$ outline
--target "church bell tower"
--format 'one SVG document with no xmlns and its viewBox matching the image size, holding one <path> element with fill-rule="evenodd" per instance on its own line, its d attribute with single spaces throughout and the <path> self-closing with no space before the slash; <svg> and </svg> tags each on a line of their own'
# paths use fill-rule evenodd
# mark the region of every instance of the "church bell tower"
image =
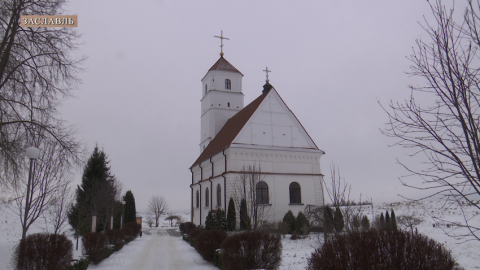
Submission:
<svg viewBox="0 0 480 270">
<path fill-rule="evenodd" d="M 201 119 L 200 154 L 215 137 L 229 119 L 244 107 L 244 95 L 242 92 L 242 80 L 243 74 L 239 71 L 223 57 L 223 39 L 228 39 L 223 37 L 223 31 L 221 36 L 214 36 L 221 39 L 221 49 L 220 57 L 216 63 L 212 66 L 202 80 Z"/>
</svg>

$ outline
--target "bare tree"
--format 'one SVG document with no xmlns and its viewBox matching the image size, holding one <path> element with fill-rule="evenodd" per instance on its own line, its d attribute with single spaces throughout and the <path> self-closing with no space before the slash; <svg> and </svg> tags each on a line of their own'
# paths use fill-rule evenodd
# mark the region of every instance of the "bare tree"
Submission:
<svg viewBox="0 0 480 270">
<path fill-rule="evenodd" d="M 404 102 L 390 102 L 389 108 L 384 108 L 390 118 L 387 127 L 381 132 L 398 140 L 395 145 L 411 150 L 411 155 L 424 161 L 420 164 L 409 165 L 403 161 L 398 162 L 422 183 L 414 183 L 401 180 L 403 185 L 428 192 L 423 198 L 428 198 L 438 195 L 449 201 L 454 201 L 461 206 L 463 201 L 480 210 L 480 205 L 473 200 L 480 195 L 480 77 L 479 55 L 480 41 L 479 31 L 480 13 L 480 1 L 469 0 L 462 19 L 455 15 L 454 8 L 446 8 L 440 0 L 429 2 L 434 19 L 432 23 L 426 21 L 422 26 L 428 36 L 428 40 L 416 40 L 417 45 L 409 59 L 412 64 L 409 74 L 422 79 L 423 83 L 417 86 L 411 86 L 411 97 Z M 469 236 L 480 241 L 480 229 L 472 226 L 466 216 L 463 225 L 469 232 L 457 236 L 461 237 Z"/>
<path fill-rule="evenodd" d="M 77 48 L 75 42 L 78 36 L 73 28 L 20 27 L 20 15 L 50 15 L 61 14 L 65 0 L 11 0 L 9 1 L 0 1 L 0 188 L 5 189 L 11 188 L 10 184 L 22 178 L 24 149 L 32 144 L 32 138 L 43 139 L 50 137 L 59 143 L 59 149 L 65 149 L 75 158 L 79 153 L 79 145 L 72 137 L 73 130 L 65 125 L 63 121 L 59 119 L 56 109 L 63 99 L 69 96 L 72 90 L 79 81 L 76 76 L 82 59 L 74 59 L 69 53 Z"/>
<path fill-rule="evenodd" d="M 234 195 L 233 197 L 235 202 L 237 213 L 240 213 L 241 202 L 242 198 L 246 200 L 248 215 L 254 230 L 260 229 L 263 222 L 267 221 L 270 208 L 270 201 L 271 195 L 268 189 L 265 189 L 266 185 L 259 182 L 264 182 L 265 178 L 259 165 L 252 165 L 244 166 L 237 177 L 234 183 Z"/>
<path fill-rule="evenodd" d="M 407 228 L 409 228 L 411 229 L 411 233 L 413 233 L 413 228 L 421 224 L 423 221 L 422 219 L 415 217 L 411 215 L 403 215 L 396 218 L 398 224 L 399 224 Z"/>
<path fill-rule="evenodd" d="M 64 185 L 63 188 L 60 188 L 55 191 L 56 193 L 55 197 L 57 198 L 49 209 L 43 213 L 43 217 L 46 224 L 46 228 L 53 225 L 53 233 L 58 234 L 63 231 L 65 227 L 68 223 L 68 212 L 73 203 L 74 199 L 73 192 L 72 194 L 70 185 Z"/>
<path fill-rule="evenodd" d="M 35 161 L 35 169 L 33 170 L 32 179 L 30 187 L 30 192 L 27 192 L 27 177 L 22 177 L 21 181 L 17 181 L 13 188 L 14 200 L 17 207 L 17 213 L 19 214 L 22 226 L 22 236 L 24 237 L 30 226 L 49 209 L 55 206 L 58 201 L 62 199 L 62 192 L 69 189 L 69 185 L 71 181 L 71 167 L 67 160 L 69 158 L 64 156 L 65 154 L 58 142 L 54 141 L 41 143 L 39 149 L 40 155 Z M 25 205 L 27 193 L 29 197 L 29 202 L 27 214 L 25 219 Z"/>
<path fill-rule="evenodd" d="M 148 211 L 154 218 L 156 226 L 157 228 L 159 225 L 159 219 L 162 214 L 168 209 L 168 204 L 165 198 L 158 195 L 154 195 L 150 200 L 148 206 Z"/>
</svg>

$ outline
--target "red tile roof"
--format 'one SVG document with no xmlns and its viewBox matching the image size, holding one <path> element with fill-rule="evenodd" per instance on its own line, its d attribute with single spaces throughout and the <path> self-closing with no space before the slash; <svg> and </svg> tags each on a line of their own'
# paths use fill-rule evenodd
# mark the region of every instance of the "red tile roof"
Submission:
<svg viewBox="0 0 480 270">
<path fill-rule="evenodd" d="M 191 167 L 196 165 L 216 154 L 220 152 L 229 146 L 259 106 L 266 96 L 266 94 L 262 94 L 248 105 L 228 120 L 224 126 L 201 154 Z"/>
<path fill-rule="evenodd" d="M 214 70 L 222 70 L 234 72 L 237 72 L 243 75 L 240 71 L 239 71 L 222 56 L 209 70 L 209 71 Z"/>
</svg>

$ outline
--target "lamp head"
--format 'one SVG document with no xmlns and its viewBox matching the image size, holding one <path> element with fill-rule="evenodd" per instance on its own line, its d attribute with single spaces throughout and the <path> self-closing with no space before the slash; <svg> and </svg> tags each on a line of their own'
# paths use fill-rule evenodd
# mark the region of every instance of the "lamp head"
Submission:
<svg viewBox="0 0 480 270">
<path fill-rule="evenodd" d="M 39 150 L 37 148 L 33 147 L 28 147 L 26 150 L 26 154 L 29 159 L 37 159 L 39 155 Z"/>
</svg>

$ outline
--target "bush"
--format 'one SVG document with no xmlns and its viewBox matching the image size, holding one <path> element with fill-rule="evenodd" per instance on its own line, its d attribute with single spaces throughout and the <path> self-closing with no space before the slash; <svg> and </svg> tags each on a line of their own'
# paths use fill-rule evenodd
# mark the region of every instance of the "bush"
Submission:
<svg viewBox="0 0 480 270">
<path fill-rule="evenodd" d="M 88 267 L 90 263 L 90 259 L 89 261 L 88 257 L 84 257 L 79 260 L 75 261 L 75 262 L 70 268 L 70 270 L 87 270 Z"/>
<path fill-rule="evenodd" d="M 123 246 L 124 242 L 124 234 L 122 230 L 110 230 L 106 232 L 106 236 L 108 237 L 109 244 L 114 245 L 115 247 L 115 251 L 116 251 L 120 250 Z"/>
<path fill-rule="evenodd" d="M 222 266 L 226 269 L 232 270 L 241 269 L 277 269 L 281 262 L 281 252 L 282 248 L 280 236 L 261 232 L 246 232 L 231 236 L 224 240 L 221 246 L 222 251 L 221 258 Z"/>
<path fill-rule="evenodd" d="M 195 242 L 195 247 L 199 253 L 205 260 L 209 261 L 213 261 L 215 253 L 215 251 L 219 248 L 221 243 L 227 238 L 227 233 L 222 230 L 204 230 L 196 237 Z"/>
<path fill-rule="evenodd" d="M 429 269 L 442 270 L 453 269 L 455 262 L 449 251 L 448 251 L 440 244 L 426 237 L 419 234 L 413 234 L 403 231 L 391 231 L 370 230 L 359 232 L 355 231 L 347 234 L 339 234 L 315 251 L 308 260 L 308 269 L 313 270 L 330 269 L 328 270 L 371 269 L 391 269 L 395 270 L 410 269 Z"/>
<path fill-rule="evenodd" d="M 194 223 L 190 222 L 184 222 L 186 223 L 181 223 L 179 227 L 180 230 L 182 234 L 188 233 L 189 231 L 190 230 L 196 228 L 196 225 Z"/>
<path fill-rule="evenodd" d="M 309 222 L 305 215 L 300 211 L 298 214 L 296 219 L 295 220 L 295 230 L 297 233 L 304 234 L 308 234 Z"/>
<path fill-rule="evenodd" d="M 290 209 L 285 215 L 283 218 L 283 222 L 287 224 L 288 224 L 288 233 L 290 234 L 294 232 L 295 230 L 295 217 Z"/>
<path fill-rule="evenodd" d="M 196 228 L 191 230 L 190 230 L 188 234 L 188 240 L 190 244 L 194 247 L 196 246 L 196 237 L 205 230 L 201 229 L 203 228 Z"/>
<path fill-rule="evenodd" d="M 29 235 L 16 246 L 12 258 L 12 264 L 14 268 L 19 270 L 28 269 L 43 269 L 48 270 L 65 269 L 69 269 L 72 258 L 73 247 L 72 242 L 63 235 L 43 233 L 38 233 L 36 234 Z"/>
<path fill-rule="evenodd" d="M 101 233 L 88 233 L 83 236 L 82 240 L 83 246 L 83 253 L 87 255 L 92 263 L 97 264 L 107 257 L 108 251 L 108 245 L 109 245 L 107 236 Z"/>
<path fill-rule="evenodd" d="M 130 228 L 133 232 L 133 238 L 137 238 L 135 237 L 139 236 L 141 229 L 141 225 L 136 223 L 137 222 L 130 222 L 125 224 L 125 227 Z"/>
<path fill-rule="evenodd" d="M 121 230 L 124 235 L 124 239 L 125 243 L 128 243 L 135 239 L 135 234 L 133 230 L 129 227 L 124 226 Z"/>
</svg>

